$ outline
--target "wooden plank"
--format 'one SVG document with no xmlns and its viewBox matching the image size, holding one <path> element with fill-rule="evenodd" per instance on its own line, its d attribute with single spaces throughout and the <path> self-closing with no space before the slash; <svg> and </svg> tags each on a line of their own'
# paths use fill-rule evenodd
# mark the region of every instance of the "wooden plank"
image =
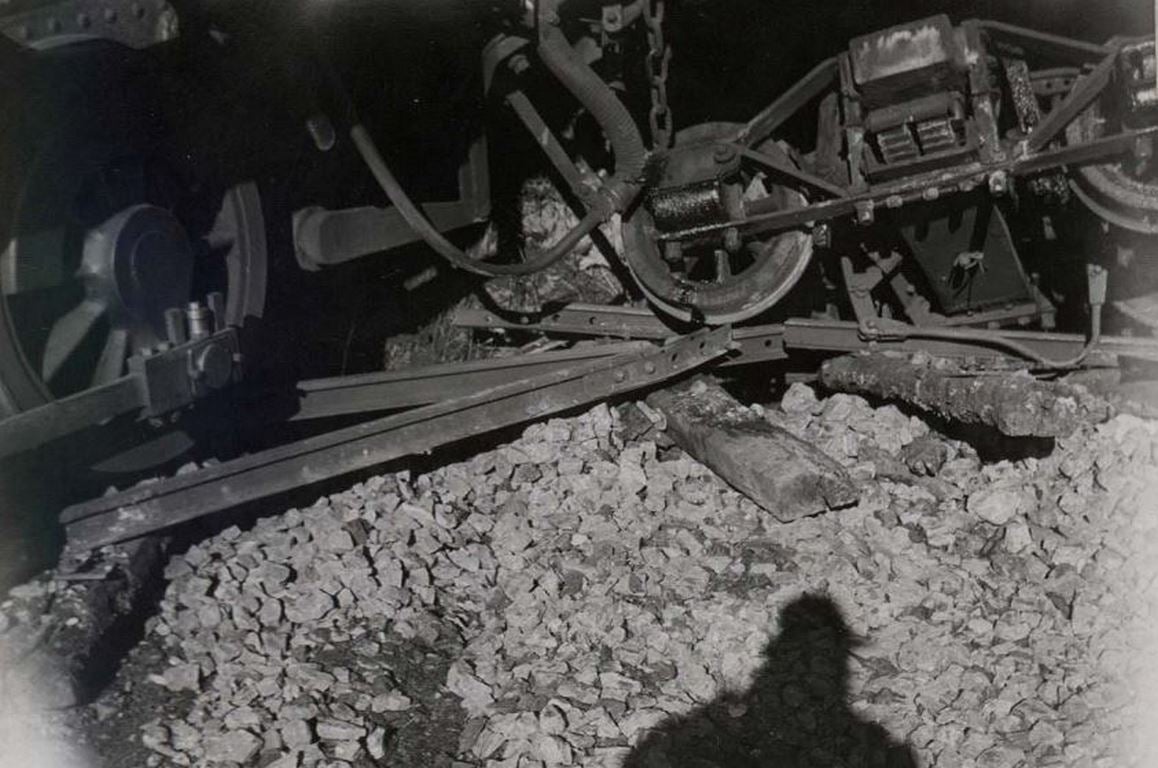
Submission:
<svg viewBox="0 0 1158 768">
<path fill-rule="evenodd" d="M 709 379 L 698 377 L 692 381 L 652 393 L 646 402 L 665 416 L 668 433 L 678 445 L 780 521 L 785 522 L 857 503 L 860 492 L 843 468 L 832 458 L 786 431 L 758 417 Z"/>
<path fill-rule="evenodd" d="M 911 356 L 895 353 L 876 352 L 855 354 L 826 361 L 821 370 L 821 383 L 829 389 L 905 402 L 935 416 L 963 423 L 988 425 L 1011 437 L 1060 437 L 1069 435 L 1084 423 L 1097 423 L 1110 417 L 1109 405 L 1083 387 L 1064 382 L 1038 380 L 1025 371 L 993 370 L 975 370 L 962 367 L 958 362 L 921 353 Z"/>
</svg>

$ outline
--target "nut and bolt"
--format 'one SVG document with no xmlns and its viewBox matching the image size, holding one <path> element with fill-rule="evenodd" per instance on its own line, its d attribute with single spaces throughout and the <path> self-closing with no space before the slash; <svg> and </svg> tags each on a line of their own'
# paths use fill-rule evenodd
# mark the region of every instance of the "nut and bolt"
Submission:
<svg viewBox="0 0 1158 768">
<path fill-rule="evenodd" d="M 189 303 L 185 313 L 188 321 L 188 338 L 195 340 L 204 338 L 212 334 L 212 319 L 211 312 L 197 301 Z"/>
<path fill-rule="evenodd" d="M 210 343 L 195 353 L 191 360 L 190 373 L 193 378 L 201 384 L 210 389 L 219 389 L 229 382 L 232 376 L 233 364 L 233 357 L 231 351 L 222 344 Z"/>
<path fill-rule="evenodd" d="M 623 22 L 621 5 L 608 5 L 603 7 L 602 12 L 602 24 L 604 31 L 610 34 L 618 33 L 622 30 Z"/>
</svg>

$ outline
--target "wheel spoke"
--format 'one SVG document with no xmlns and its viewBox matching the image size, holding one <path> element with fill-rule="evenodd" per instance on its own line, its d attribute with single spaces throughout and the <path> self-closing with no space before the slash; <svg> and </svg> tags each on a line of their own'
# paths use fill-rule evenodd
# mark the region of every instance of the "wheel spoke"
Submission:
<svg viewBox="0 0 1158 768">
<path fill-rule="evenodd" d="M 114 328 L 109 334 L 93 374 L 91 386 L 97 386 L 114 380 L 122 374 L 127 353 L 129 337 L 128 331 L 122 328 Z"/>
<path fill-rule="evenodd" d="M 66 267 L 64 261 L 65 245 L 67 234 L 64 228 L 48 228 L 34 232 L 22 233 L 6 245 L 0 256 L 0 273 L 3 277 L 3 293 L 9 295 L 55 287 L 70 281 L 75 267 Z"/>
<path fill-rule="evenodd" d="M 104 315 L 106 308 L 104 304 L 91 300 L 86 300 L 58 320 L 53 326 L 45 346 L 41 374 L 44 381 L 50 381 L 58 374 L 65 363 L 81 346 L 99 319 Z"/>
</svg>

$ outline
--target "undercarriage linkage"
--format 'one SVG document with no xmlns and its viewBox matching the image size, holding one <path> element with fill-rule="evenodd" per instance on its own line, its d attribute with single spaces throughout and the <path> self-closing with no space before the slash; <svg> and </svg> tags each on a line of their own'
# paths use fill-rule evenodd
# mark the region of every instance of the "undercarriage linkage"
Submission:
<svg viewBox="0 0 1158 768">
<path fill-rule="evenodd" d="M 228 430 L 295 434 L 296 439 L 248 441 L 249 455 L 69 507 L 62 518 L 73 547 L 83 549 L 140 536 L 302 486 L 540 417 L 657 386 L 695 370 L 779 363 L 868 394 L 920 399 L 931 387 L 959 413 L 978 410 L 958 382 L 980 370 L 1020 371 L 1027 399 L 1070 386 L 1057 380 L 1074 371 L 1115 372 L 1121 358 L 1158 364 L 1158 339 L 1103 328 L 1103 310 L 1135 332 L 1158 331 L 1158 274 L 1148 262 L 1158 230 L 1158 69 L 1153 38 L 1116 38 L 1099 45 L 1002 23 L 935 16 L 856 37 L 746 122 L 710 121 L 676 128 L 666 94 L 670 50 L 662 0 L 590 4 L 538 0 L 505 5 L 470 56 L 480 92 L 464 95 L 470 121 L 449 110 L 417 128 L 345 103 L 351 92 L 380 93 L 379 85 L 346 89 L 330 52 L 313 61 L 326 84 L 303 80 L 300 108 L 320 167 L 350 171 L 327 154 L 342 140 L 361 182 L 337 194 L 293 191 L 285 202 L 288 268 L 302 281 L 347 262 L 415 245 L 414 262 L 384 275 L 407 290 L 437 265 L 526 287 L 571 256 L 590 238 L 602 250 L 625 305 L 566 304 L 536 313 L 458 307 L 452 325 L 514 338 L 551 337 L 565 349 L 388 372 L 303 380 L 278 390 L 240 374 L 276 356 L 261 347 L 283 327 L 266 316 L 266 204 L 251 181 L 199 176 L 211 165 L 184 144 L 81 119 L 54 121 L 61 136 L 32 151 L 10 180 L 12 221 L 0 255 L 0 463 L 127 428 L 138 472 L 172 464 L 209 440 L 183 433 L 203 412 L 224 403 Z M 510 128 L 552 167 L 573 217 L 536 253 L 522 239 L 506 253 L 497 246 L 493 163 Z M 80 32 L 37 9 L 19 18 L 0 10 L 0 34 L 31 51 L 70 45 Z M 174 42 L 177 12 L 163 2 L 115 34 L 82 33 L 138 51 Z M 406 138 L 436 147 L 429 125 L 452 125 L 459 147 L 425 166 Z M 864 352 L 857 365 L 819 367 L 825 358 Z M 186 441 L 162 456 L 150 441 L 178 434 Z M 152 114 L 151 102 L 133 97 L 118 114 Z M 1026 434 L 1045 434 L 1052 417 L 1044 405 Z M 902 359 L 902 384 L 874 376 Z M 999 414 L 979 420 L 1024 429 Z M 124 147 L 94 140 L 124 133 Z M 251 175 L 274 174 L 270 159 Z M 926 356 L 950 362 L 930 369 Z"/>
</svg>

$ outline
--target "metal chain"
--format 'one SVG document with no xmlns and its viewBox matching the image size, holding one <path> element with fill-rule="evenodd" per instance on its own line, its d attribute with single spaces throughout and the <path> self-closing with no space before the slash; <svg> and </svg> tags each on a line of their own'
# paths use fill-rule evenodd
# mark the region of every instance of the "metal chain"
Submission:
<svg viewBox="0 0 1158 768">
<path fill-rule="evenodd" d="M 672 53 L 671 48 L 665 41 L 663 27 L 665 12 L 665 0 L 643 0 L 643 13 L 646 26 L 649 51 L 645 60 L 646 75 L 649 81 L 652 104 L 649 113 L 649 125 L 652 137 L 653 145 L 657 149 L 670 147 L 672 132 L 672 116 L 667 97 L 666 85 L 670 60 Z"/>
</svg>

